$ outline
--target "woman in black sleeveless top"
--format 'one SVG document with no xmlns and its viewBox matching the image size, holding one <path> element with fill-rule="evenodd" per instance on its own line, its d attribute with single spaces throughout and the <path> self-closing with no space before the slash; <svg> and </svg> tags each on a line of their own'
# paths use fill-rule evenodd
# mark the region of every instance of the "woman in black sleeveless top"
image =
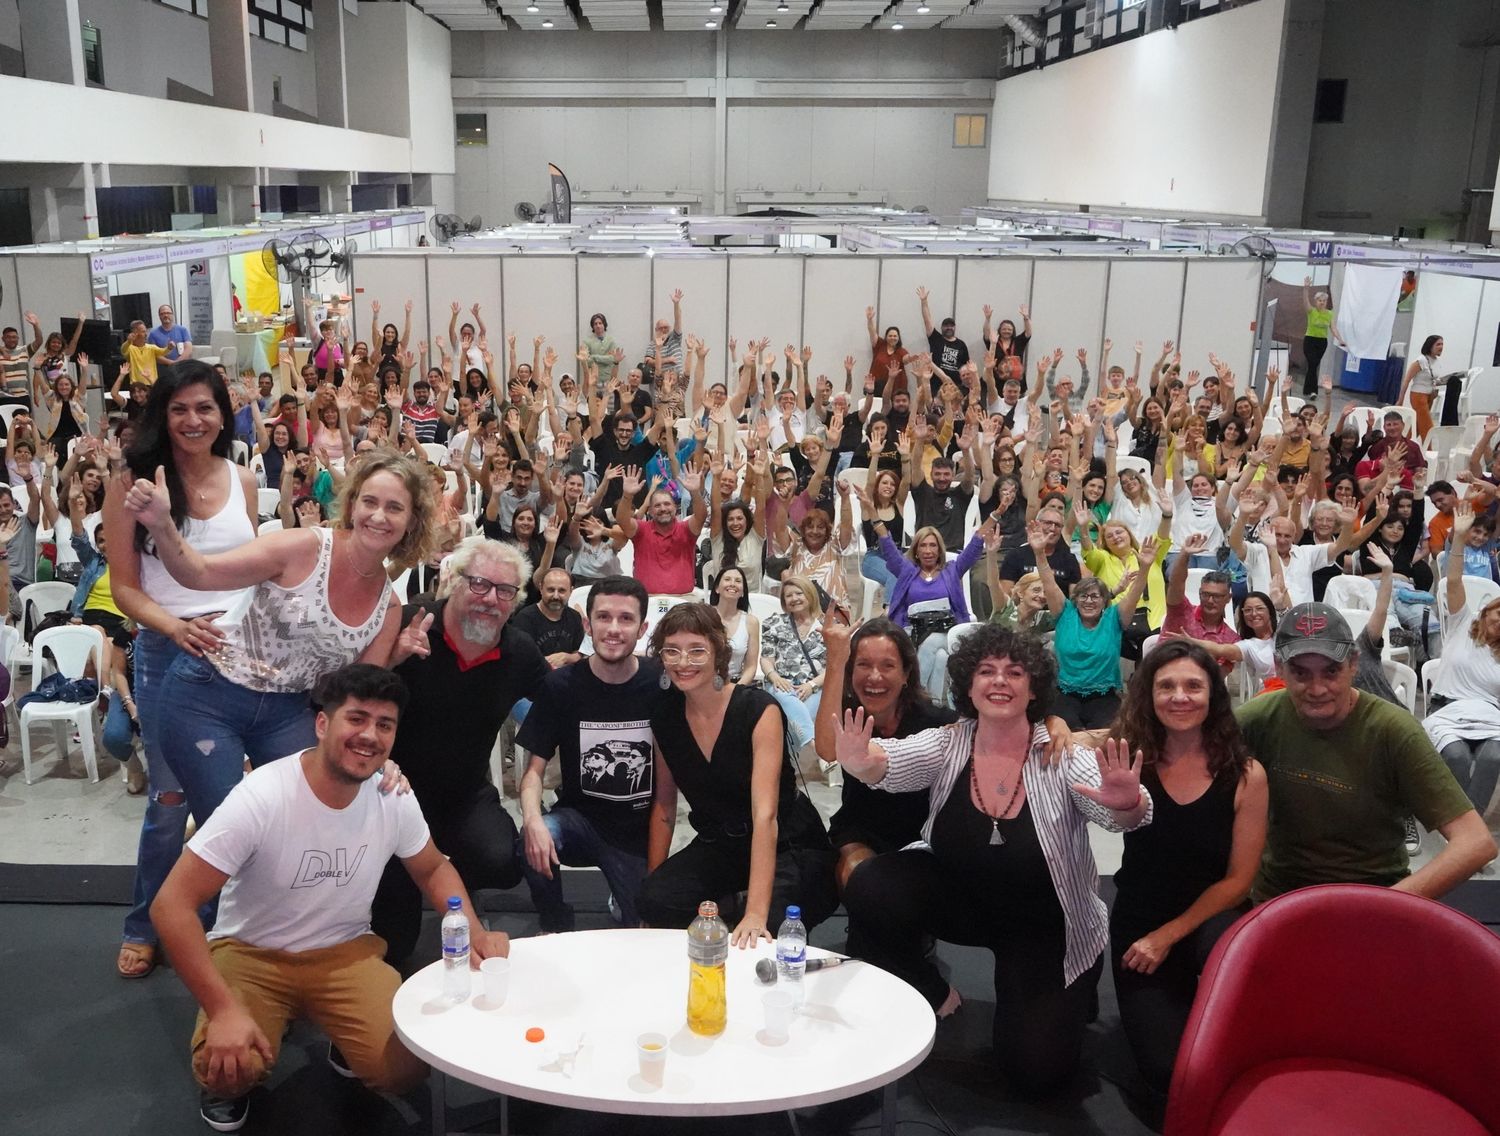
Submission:
<svg viewBox="0 0 1500 1136">
<path fill-rule="evenodd" d="M 1181 1036 L 1194 1000 L 1199 975 L 1216 940 L 1249 907 L 1248 897 L 1266 837 L 1268 789 L 1264 769 L 1250 756 L 1236 723 L 1222 674 L 1212 658 L 1197 644 L 1179 639 L 1161 642 L 1146 655 L 1132 678 L 1113 735 L 1137 740 L 1145 761 L 1141 779 L 1156 806 L 1152 825 L 1126 833 L 1123 863 L 1115 878 L 1117 895 L 1110 917 L 1111 954 L 1122 1023 L 1156 1110 L 1164 1105 Z"/>
<path fill-rule="evenodd" d="M 716 609 L 702 603 L 684 603 L 670 609 L 657 626 L 651 643 L 670 685 L 650 720 L 655 741 L 654 793 L 649 827 L 647 869 L 636 908 L 648 927 L 688 927 L 703 899 L 715 899 L 728 922 L 735 924 L 731 940 L 741 948 L 774 938 L 789 905 L 799 905 L 809 930 L 828 917 L 838 904 L 833 882 L 833 857 L 823 825 L 809 799 L 796 788 L 796 772 L 788 754 L 783 711 L 765 690 L 726 682 L 731 651 Z M 688 801 L 695 840 L 670 858 L 679 788 Z"/>
</svg>

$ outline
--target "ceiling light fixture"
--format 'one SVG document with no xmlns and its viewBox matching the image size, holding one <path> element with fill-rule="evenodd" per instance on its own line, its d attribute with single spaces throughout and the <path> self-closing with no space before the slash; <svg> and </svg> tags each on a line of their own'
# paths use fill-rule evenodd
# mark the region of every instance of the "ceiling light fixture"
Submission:
<svg viewBox="0 0 1500 1136">
<path fill-rule="evenodd" d="M 926 14 L 930 12 L 930 7 L 926 4 L 921 4 L 917 6 L 916 11 L 919 14 Z"/>
<path fill-rule="evenodd" d="M 711 14 L 720 14 L 723 10 L 722 4 L 711 4 L 709 10 Z"/>
<path fill-rule="evenodd" d="M 789 11 L 789 4 L 784 1 L 777 4 L 777 10 L 779 12 L 784 13 Z"/>
<path fill-rule="evenodd" d="M 717 23 L 714 21 L 708 21 L 704 24 L 706 29 L 713 30 L 717 28 Z"/>
<path fill-rule="evenodd" d="M 527 5 L 526 10 L 529 13 L 534 14 L 540 12 L 539 6 L 533 3 Z"/>
<path fill-rule="evenodd" d="M 765 24 L 766 28 L 777 28 L 777 22 L 773 19 L 768 19 Z"/>
<path fill-rule="evenodd" d="M 545 29 L 552 29 L 554 25 L 553 21 L 549 19 L 544 19 L 542 22 L 542 27 Z"/>
<path fill-rule="evenodd" d="M 904 29 L 904 25 L 900 23 L 895 23 L 891 25 L 891 30 L 895 31 L 899 31 Z"/>
</svg>

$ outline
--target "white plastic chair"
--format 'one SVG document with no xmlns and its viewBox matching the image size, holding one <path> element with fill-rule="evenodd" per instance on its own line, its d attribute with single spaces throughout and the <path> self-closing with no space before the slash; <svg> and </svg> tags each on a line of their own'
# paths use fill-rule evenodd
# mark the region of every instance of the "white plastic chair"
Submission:
<svg viewBox="0 0 1500 1136">
<path fill-rule="evenodd" d="M 1374 608 L 1377 596 L 1377 587 L 1373 581 L 1362 576 L 1343 574 L 1330 580 L 1325 591 L 1323 602 L 1333 607 L 1343 609 L 1356 609 L 1368 613 Z"/>
<path fill-rule="evenodd" d="M 16 594 L 21 608 L 21 628 L 34 627 L 48 614 L 66 609 L 71 602 L 76 589 L 75 585 L 60 581 L 45 581 L 25 586 Z M 34 654 L 23 638 L 18 638 L 7 653 L 6 664 L 14 682 L 19 670 L 33 666 Z"/>
<path fill-rule="evenodd" d="M 425 454 L 427 459 L 430 463 L 442 466 L 448 461 L 448 451 L 446 445 L 439 443 L 420 443 L 421 448 Z"/>
<path fill-rule="evenodd" d="M 1463 426 L 1435 426 L 1429 432 L 1424 444 L 1424 453 L 1429 469 L 1429 484 L 1434 481 L 1450 477 L 1456 468 L 1452 463 L 1454 451 L 1461 447 Z M 1467 465 L 1467 452 L 1464 460 Z"/>
<path fill-rule="evenodd" d="M 568 605 L 583 615 L 587 610 L 587 599 L 592 587 L 591 583 L 573 588 L 569 598 Z"/>
<path fill-rule="evenodd" d="M 1409 665 L 1392 660 L 1387 659 L 1382 661 L 1382 667 L 1395 692 L 1409 713 L 1415 714 L 1416 704 L 1416 696 L 1419 685 L 1417 674 Z"/>
<path fill-rule="evenodd" d="M 33 784 L 30 727 L 43 722 L 52 723 L 58 758 L 66 761 L 69 724 L 77 730 L 86 768 L 92 782 L 99 783 L 96 730 L 98 716 L 96 698 L 84 703 L 34 702 L 21 706 L 19 724 L 22 744 L 23 774 L 26 784 Z M 74 679 L 83 678 L 89 662 L 93 662 L 95 676 L 104 674 L 104 636 L 96 626 L 67 625 L 48 629 L 36 634 L 32 645 L 38 682 L 54 671 L 48 655 L 56 661 L 56 671 Z"/>
<path fill-rule="evenodd" d="M 1468 369 L 1461 380 L 1458 401 L 1458 417 L 1461 422 L 1470 412 L 1471 394 L 1475 380 L 1482 374 L 1485 368 L 1481 366 Z M 1441 421 L 1442 412 L 1448 390 L 1448 381 L 1440 381 L 1437 386 L 1431 409 L 1431 413 L 1434 421 Z"/>
<path fill-rule="evenodd" d="M 257 492 L 257 512 L 260 517 L 273 518 L 277 516 L 281 499 L 280 490 L 275 488 L 259 488 Z"/>
<path fill-rule="evenodd" d="M 405 604 L 409 601 L 409 586 L 412 575 L 412 570 L 409 566 L 390 582 L 400 603 Z"/>
<path fill-rule="evenodd" d="M 0 418 L 4 423 L 9 437 L 12 420 L 15 414 L 24 407 L 19 404 L 7 404 L 0 407 Z"/>
<path fill-rule="evenodd" d="M 258 487 L 262 488 L 266 487 L 267 481 L 263 455 L 259 453 L 256 453 L 251 456 L 249 463 L 249 467 L 255 475 Z"/>
<path fill-rule="evenodd" d="M 748 597 L 750 610 L 762 624 L 769 619 L 782 612 L 781 602 L 779 596 L 761 592 L 752 591 Z"/>
<path fill-rule="evenodd" d="M 1128 469 L 1136 472 L 1141 477 L 1149 482 L 1151 477 L 1151 465 L 1147 459 L 1134 456 L 1128 453 L 1117 453 L 1116 460 L 1116 468 L 1117 472 Z M 1126 448 L 1122 445 L 1118 448 L 1122 451 Z"/>
<path fill-rule="evenodd" d="M 977 621 L 958 624 L 949 630 L 947 637 L 947 648 L 950 655 L 955 651 L 965 638 L 977 632 L 984 624 Z"/>
<path fill-rule="evenodd" d="M 278 518 L 273 518 L 260 522 L 257 528 L 257 535 L 262 535 L 272 532 L 282 531 L 284 527 L 283 522 Z"/>
<path fill-rule="evenodd" d="M 1185 599 L 1196 606 L 1199 602 L 1199 593 L 1202 580 L 1205 575 L 1214 569 L 1190 567 L 1187 572 L 1187 577 L 1185 583 Z"/>
<path fill-rule="evenodd" d="M 239 439 L 234 439 L 231 443 L 231 458 L 235 463 L 246 467 L 250 465 L 251 450 L 247 443 Z"/>
</svg>

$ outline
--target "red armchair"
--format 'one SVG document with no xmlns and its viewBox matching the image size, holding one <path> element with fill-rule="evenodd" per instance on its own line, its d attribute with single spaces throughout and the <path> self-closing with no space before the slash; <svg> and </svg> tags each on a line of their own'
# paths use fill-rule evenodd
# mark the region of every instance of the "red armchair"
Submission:
<svg viewBox="0 0 1500 1136">
<path fill-rule="evenodd" d="M 1320 1136 L 1434 1133 L 1452 1136 L 1500 1132 L 1500 938 L 1477 922 L 1440 903 L 1388 889 L 1359 885 L 1327 885 L 1294 891 L 1260 907 L 1232 927 L 1218 942 L 1204 970 L 1173 1073 L 1164 1136 Z"/>
</svg>

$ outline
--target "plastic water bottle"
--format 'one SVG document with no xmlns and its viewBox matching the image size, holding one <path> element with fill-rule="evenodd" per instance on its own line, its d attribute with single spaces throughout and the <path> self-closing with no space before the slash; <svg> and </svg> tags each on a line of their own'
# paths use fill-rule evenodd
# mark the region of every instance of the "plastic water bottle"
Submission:
<svg viewBox="0 0 1500 1136">
<path fill-rule="evenodd" d="M 443 992 L 445 999 L 454 1004 L 468 1001 L 471 991 L 469 922 L 462 909 L 462 900 L 458 897 L 449 897 L 448 910 L 442 920 L 441 929 L 443 964 Z"/>
<path fill-rule="evenodd" d="M 688 928 L 688 952 L 690 964 L 687 1023 L 692 1032 L 705 1036 L 715 1036 L 723 1032 L 727 1023 L 726 982 L 726 963 L 729 941 L 729 930 L 719 917 L 717 903 L 706 901 L 699 904 L 698 916 Z"/>
<path fill-rule="evenodd" d="M 800 907 L 790 904 L 786 909 L 786 918 L 779 928 L 776 947 L 778 985 L 793 995 L 794 1004 L 800 1004 L 805 997 L 804 982 L 806 958 L 807 928 L 800 918 Z"/>
</svg>

